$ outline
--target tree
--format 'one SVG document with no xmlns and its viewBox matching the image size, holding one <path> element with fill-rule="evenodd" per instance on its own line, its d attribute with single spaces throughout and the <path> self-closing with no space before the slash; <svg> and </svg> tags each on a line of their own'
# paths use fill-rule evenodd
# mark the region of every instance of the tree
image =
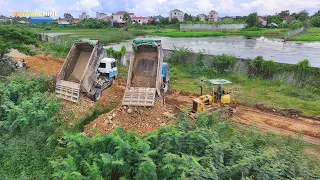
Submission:
<svg viewBox="0 0 320 180">
<path fill-rule="evenodd" d="M 309 18 L 309 14 L 307 10 L 304 10 L 298 13 L 299 17 L 298 19 L 303 22 L 307 20 Z"/>
<path fill-rule="evenodd" d="M 251 13 L 247 18 L 246 22 L 248 25 L 248 27 L 251 27 L 258 26 L 258 17 L 257 13 Z"/>
<path fill-rule="evenodd" d="M 316 16 L 313 16 L 311 19 L 310 23 L 315 27 L 320 27 L 320 15 Z"/>
<path fill-rule="evenodd" d="M 35 34 L 25 30 L 18 29 L 11 27 L 0 27 L 0 58 L 1 58 L 12 49 L 15 49 L 28 55 L 34 55 L 35 53 L 31 51 L 29 47 L 26 45 L 34 45 L 38 48 L 38 43 Z"/>
<path fill-rule="evenodd" d="M 184 21 L 188 21 L 189 20 L 189 16 L 186 12 L 184 15 Z"/>
<path fill-rule="evenodd" d="M 290 11 L 288 10 L 284 10 L 286 11 L 281 11 L 279 14 L 280 17 L 283 18 L 284 18 L 290 15 Z"/>
<path fill-rule="evenodd" d="M 169 18 L 161 18 L 160 20 L 160 24 L 164 25 L 168 25 L 169 23 Z"/>
<path fill-rule="evenodd" d="M 177 18 L 173 18 L 172 20 L 171 18 L 171 24 L 175 24 L 180 22 L 179 21 Z"/>
<path fill-rule="evenodd" d="M 64 18 L 73 18 L 73 16 L 72 15 L 68 13 L 64 13 L 63 17 L 64 15 Z"/>
<path fill-rule="evenodd" d="M 132 22 L 130 15 L 127 13 L 123 15 L 123 20 L 126 21 L 126 24 L 131 24 Z"/>
<path fill-rule="evenodd" d="M 199 15 L 197 16 L 196 16 L 195 20 L 196 22 L 200 22 L 201 19 Z"/>
</svg>

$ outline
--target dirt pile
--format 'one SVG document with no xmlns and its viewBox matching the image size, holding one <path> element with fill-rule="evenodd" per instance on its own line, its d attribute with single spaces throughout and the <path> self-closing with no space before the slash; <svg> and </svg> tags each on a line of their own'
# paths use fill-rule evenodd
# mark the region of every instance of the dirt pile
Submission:
<svg viewBox="0 0 320 180">
<path fill-rule="evenodd" d="M 154 88 L 156 86 L 156 82 L 155 78 L 151 77 L 151 76 L 135 75 L 135 77 L 133 79 L 132 83 L 132 87 L 147 87 Z"/>
<path fill-rule="evenodd" d="M 91 110 L 94 106 L 95 104 L 92 100 L 87 97 L 82 93 L 80 93 L 80 95 L 78 103 L 76 103 L 68 101 L 65 100 L 63 105 L 62 107 L 62 111 L 66 112 L 67 116 L 64 117 L 65 122 L 69 125 L 72 126 L 76 123 L 76 121 L 82 118 L 84 114 L 85 114 Z"/>
<path fill-rule="evenodd" d="M 85 127 L 85 133 L 92 137 L 95 133 L 95 129 L 100 133 L 107 133 L 112 131 L 116 127 L 122 127 L 128 130 L 134 129 L 139 134 L 144 134 L 152 131 L 157 129 L 161 126 L 174 123 L 174 121 L 169 120 L 175 118 L 175 116 L 173 113 L 174 107 L 168 104 L 164 104 L 160 101 L 156 101 L 153 107 L 134 107 L 120 106 L 112 111 L 106 114 L 101 115 L 95 120 Z"/>
<path fill-rule="evenodd" d="M 61 68 L 63 65 L 64 59 L 60 58 L 55 58 L 48 56 L 33 56 L 29 57 L 23 58 L 27 64 L 27 66 L 34 70 L 38 71 L 42 71 L 46 73 L 53 74 L 57 74 L 59 73 Z M 20 58 L 16 58 L 14 57 L 15 60 L 22 59 Z"/>
<path fill-rule="evenodd" d="M 67 79 L 67 81 L 75 82 L 76 83 L 80 83 L 80 80 L 75 77 L 74 75 L 70 75 Z"/>
</svg>

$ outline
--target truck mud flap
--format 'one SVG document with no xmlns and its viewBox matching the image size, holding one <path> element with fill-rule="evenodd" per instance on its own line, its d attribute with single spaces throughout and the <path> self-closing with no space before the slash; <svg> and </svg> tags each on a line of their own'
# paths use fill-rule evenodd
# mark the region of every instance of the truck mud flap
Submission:
<svg viewBox="0 0 320 180">
<path fill-rule="evenodd" d="M 122 105 L 133 106 L 153 106 L 155 101 L 156 89 L 154 88 L 146 88 L 136 87 L 134 88 L 126 89 L 124 95 Z"/>
<path fill-rule="evenodd" d="M 56 87 L 55 92 L 57 96 L 61 98 L 69 101 L 76 102 L 76 104 L 79 100 L 80 92 L 80 84 L 78 83 L 70 82 L 61 80 L 61 81 L 56 83 Z"/>
</svg>

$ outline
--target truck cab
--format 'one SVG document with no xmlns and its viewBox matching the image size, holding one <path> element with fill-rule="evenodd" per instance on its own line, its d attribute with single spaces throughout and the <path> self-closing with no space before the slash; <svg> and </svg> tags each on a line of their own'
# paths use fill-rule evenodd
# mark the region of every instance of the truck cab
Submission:
<svg viewBox="0 0 320 180">
<path fill-rule="evenodd" d="M 164 92 L 167 92 L 169 89 L 169 79 L 170 81 L 169 74 L 169 68 L 170 68 L 168 63 L 162 63 L 162 71 L 161 69 L 162 75 L 162 79 Z"/>
<path fill-rule="evenodd" d="M 101 76 L 103 76 L 107 78 L 111 78 L 116 79 L 118 72 L 116 61 L 114 58 L 103 58 L 100 63 L 99 67 L 98 68 L 98 72 L 99 72 Z"/>
</svg>

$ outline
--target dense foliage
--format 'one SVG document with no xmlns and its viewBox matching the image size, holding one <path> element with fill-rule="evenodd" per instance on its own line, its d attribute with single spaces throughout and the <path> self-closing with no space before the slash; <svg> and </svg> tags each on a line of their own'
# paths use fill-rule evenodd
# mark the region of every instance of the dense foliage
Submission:
<svg viewBox="0 0 320 180">
<path fill-rule="evenodd" d="M 122 56 L 124 56 L 126 52 L 126 47 L 123 45 L 119 51 L 114 50 L 112 47 L 106 49 L 106 51 L 108 55 L 109 56 L 114 58 L 118 60 L 120 60 Z"/>
<path fill-rule="evenodd" d="M 2 58 L 4 54 L 8 53 L 11 49 L 15 49 L 28 55 L 32 55 L 35 53 L 30 50 L 30 49 L 28 45 L 33 45 L 38 46 L 36 35 L 28 31 L 15 28 L 7 26 L 0 26 L 0 58 Z"/>
<path fill-rule="evenodd" d="M 59 125 L 57 113 L 60 112 L 60 106 L 56 97 L 54 97 L 47 92 L 51 87 L 52 83 L 51 78 L 37 75 L 22 74 L 25 76 L 10 77 L 7 81 L 0 83 L 0 175 L 1 179 L 48 179 L 48 175 L 51 174 L 48 160 L 55 149 L 56 138 L 54 138 L 56 127 Z"/>
<path fill-rule="evenodd" d="M 291 72 L 295 76 L 293 76 L 296 81 L 296 85 L 301 86 L 299 87 L 304 87 L 308 85 L 310 86 L 314 86 L 313 90 L 318 92 L 320 89 L 318 88 L 320 83 L 319 78 L 320 80 L 320 69 L 311 67 L 309 62 L 308 60 L 304 60 L 294 65 L 284 64 L 280 64 L 275 62 L 271 60 L 264 60 L 262 56 L 259 56 L 254 59 L 250 59 L 247 61 L 248 67 L 248 75 L 254 77 L 260 77 L 266 79 L 271 79 L 271 80 L 282 73 L 287 72 Z"/>
<path fill-rule="evenodd" d="M 54 171 L 52 176 L 56 179 L 174 179 L 275 179 L 308 178 L 315 177 L 308 168 L 302 150 L 303 144 L 295 140 L 280 138 L 274 135 L 257 133 L 252 131 L 248 132 L 234 129 L 228 122 L 220 120 L 220 117 L 216 114 L 207 116 L 203 116 L 192 122 L 185 117 L 181 117 L 177 125 L 173 126 L 167 126 L 144 136 L 139 136 L 134 133 L 126 133 L 123 129 L 117 128 L 112 133 L 105 135 L 100 135 L 90 138 L 83 134 L 67 134 L 60 143 L 61 148 L 65 148 L 59 159 L 51 161 Z"/>
<path fill-rule="evenodd" d="M 96 19 L 91 18 L 87 19 L 84 19 L 77 23 L 76 26 L 76 27 L 83 28 L 92 28 L 97 29 L 109 27 L 111 26 L 111 22 L 106 21 L 101 19 Z"/>
<path fill-rule="evenodd" d="M 12 78 L 8 81 L 0 84 L 0 118 L 2 126 L 0 127 L 1 133 L 15 133 L 19 134 L 35 127 L 50 126 L 55 119 L 55 114 L 60 110 L 58 102 L 56 98 L 50 95 L 46 92 L 48 87 L 48 82 L 47 78 L 43 77 L 36 78 L 34 77 L 29 78 L 23 77 L 17 78 Z"/>
<path fill-rule="evenodd" d="M 310 23 L 315 27 L 320 27 L 320 15 L 316 15 L 318 16 L 313 16 L 311 19 Z"/>
<path fill-rule="evenodd" d="M 252 13 L 248 15 L 246 22 L 248 27 L 257 27 L 259 23 L 258 21 L 258 17 L 257 13 Z"/>
</svg>

